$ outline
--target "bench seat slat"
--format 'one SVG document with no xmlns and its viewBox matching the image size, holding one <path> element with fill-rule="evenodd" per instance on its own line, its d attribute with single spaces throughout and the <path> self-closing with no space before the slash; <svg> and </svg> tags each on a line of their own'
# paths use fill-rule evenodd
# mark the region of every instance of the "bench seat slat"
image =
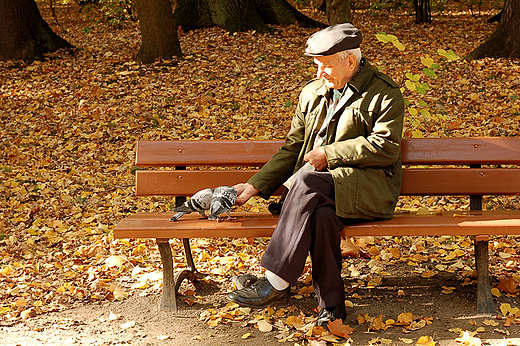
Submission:
<svg viewBox="0 0 520 346">
<path fill-rule="evenodd" d="M 404 169 L 403 174 L 403 183 L 400 195 L 509 195 L 520 194 L 520 169 L 495 169 L 443 168 L 433 169 Z M 141 196 L 163 195 L 176 196 L 190 196 L 205 187 L 216 187 L 214 184 L 231 186 L 238 183 L 247 181 L 256 171 L 252 170 L 231 171 L 219 170 L 208 171 L 194 170 L 187 171 L 181 170 L 171 170 L 167 171 L 136 171 L 136 195 Z M 281 194 L 284 189 L 280 189 L 277 194 Z"/>
<path fill-rule="evenodd" d="M 203 219 L 197 214 L 186 215 L 174 223 L 168 220 L 173 213 L 139 213 L 128 216 L 117 225 L 114 234 L 114 238 L 196 238 L 227 237 L 270 237 L 276 225 L 278 218 L 266 213 L 232 213 L 238 220 L 220 222 Z M 430 215 L 426 216 L 414 214 L 398 213 L 390 220 L 383 222 L 369 222 L 346 226 L 342 232 L 344 236 L 437 236 L 446 235 L 474 235 L 477 228 L 485 227 L 486 235 L 515 235 L 520 234 L 520 218 L 518 214 L 510 211 L 483 211 L 481 215 L 448 213 L 440 215 Z"/>
</svg>

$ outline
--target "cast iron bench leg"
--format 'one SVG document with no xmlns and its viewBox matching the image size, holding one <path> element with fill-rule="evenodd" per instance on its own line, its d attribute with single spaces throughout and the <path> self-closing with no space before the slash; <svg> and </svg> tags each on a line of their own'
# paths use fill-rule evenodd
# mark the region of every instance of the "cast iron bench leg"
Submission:
<svg viewBox="0 0 520 346">
<path fill-rule="evenodd" d="M 176 296 L 176 291 L 174 282 L 173 267 L 173 261 L 171 248 L 169 243 L 169 239 L 156 239 L 157 244 L 160 252 L 162 265 L 163 265 L 163 283 L 160 307 L 160 311 L 177 311 Z"/>
<path fill-rule="evenodd" d="M 493 298 L 491 292 L 488 262 L 488 236 L 483 237 L 475 236 L 475 254 L 477 274 L 477 313 L 480 314 L 489 315 L 496 314 Z"/>
<path fill-rule="evenodd" d="M 184 238 L 183 241 L 184 249 L 188 268 L 181 271 L 174 275 L 173 266 L 173 261 L 171 248 L 169 243 L 169 239 L 155 239 L 160 252 L 162 265 L 163 265 L 163 283 L 160 307 L 160 311 L 177 311 L 177 305 L 176 298 L 178 290 L 183 280 L 187 278 L 193 278 L 197 272 L 194 263 L 188 238 Z"/>
</svg>

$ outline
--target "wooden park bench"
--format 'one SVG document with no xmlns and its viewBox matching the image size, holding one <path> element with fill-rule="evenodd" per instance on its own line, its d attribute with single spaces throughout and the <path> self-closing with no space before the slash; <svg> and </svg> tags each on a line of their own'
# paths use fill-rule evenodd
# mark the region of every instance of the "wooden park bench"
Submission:
<svg viewBox="0 0 520 346">
<path fill-rule="evenodd" d="M 491 292 L 488 265 L 488 235 L 520 235 L 520 210 L 482 211 L 482 195 L 520 195 L 520 168 L 514 166 L 520 164 L 520 138 L 439 138 L 403 139 L 402 146 L 403 173 L 401 195 L 423 196 L 436 195 L 459 196 L 470 196 L 470 210 L 422 215 L 415 213 L 396 213 L 393 219 L 386 221 L 367 222 L 346 226 L 341 233 L 345 236 L 474 236 L 477 277 L 477 313 L 482 314 L 495 314 L 495 308 Z M 282 141 L 245 141 L 141 141 L 137 143 L 136 156 L 136 166 L 149 169 L 136 171 L 135 192 L 137 196 L 175 196 L 177 206 L 187 198 L 203 188 L 234 184 L 247 181 L 275 152 L 282 145 Z M 196 213 L 186 215 L 174 222 L 168 221 L 173 212 L 141 212 L 127 216 L 114 228 L 114 238 L 155 238 L 160 251 L 163 267 L 163 289 L 160 309 L 165 310 L 176 310 L 176 292 L 182 280 L 196 271 L 190 247 L 189 238 L 233 237 L 271 237 L 278 218 L 268 213 L 233 213 L 237 220 L 229 222 L 208 221 Z M 182 238 L 188 267 L 174 276 L 172 254 L 169 242 L 171 238 Z"/>
</svg>

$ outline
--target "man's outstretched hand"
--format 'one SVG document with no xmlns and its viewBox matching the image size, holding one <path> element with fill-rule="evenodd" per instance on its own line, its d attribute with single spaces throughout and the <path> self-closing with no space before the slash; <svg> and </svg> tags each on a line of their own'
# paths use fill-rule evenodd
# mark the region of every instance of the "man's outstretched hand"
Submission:
<svg viewBox="0 0 520 346">
<path fill-rule="evenodd" d="M 244 204 L 252 197 L 256 195 L 259 191 L 259 190 L 252 185 L 248 183 L 239 183 L 241 184 L 234 185 L 233 188 L 235 188 L 237 192 L 237 196 L 235 204 L 239 206 Z"/>
</svg>

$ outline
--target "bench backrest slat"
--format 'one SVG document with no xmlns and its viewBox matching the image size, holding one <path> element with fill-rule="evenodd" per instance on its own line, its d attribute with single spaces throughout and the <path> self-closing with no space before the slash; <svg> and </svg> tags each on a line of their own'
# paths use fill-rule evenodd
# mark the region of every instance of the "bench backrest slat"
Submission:
<svg viewBox="0 0 520 346">
<path fill-rule="evenodd" d="M 402 150 L 402 159 L 404 167 L 401 195 L 511 195 L 520 194 L 520 167 L 510 168 L 520 164 L 520 138 L 491 138 L 480 137 L 476 138 L 439 138 L 403 139 Z M 160 167 L 171 168 L 166 170 L 137 170 L 136 175 L 136 195 L 141 196 L 163 195 L 170 196 L 190 196 L 203 188 L 221 185 L 231 185 L 246 181 L 256 172 L 255 167 L 261 167 L 279 149 L 284 141 L 138 141 L 136 157 L 136 165 L 143 167 Z M 470 168 L 468 166 L 477 164 L 496 166 L 509 166 L 509 168 Z M 225 169 L 231 166 L 248 167 L 248 170 Z M 188 167 L 188 169 L 170 169 L 173 167 Z M 284 190 L 279 188 L 278 195 Z M 451 168 L 439 168 L 447 165 Z"/>
<path fill-rule="evenodd" d="M 474 164 L 493 165 L 516 165 L 520 164 L 520 138 L 512 137 L 503 138 L 499 137 L 462 137 L 460 138 L 429 138 L 413 139 L 409 138 L 403 139 L 402 148 L 402 162 L 406 165 L 470 165 Z"/>
<path fill-rule="evenodd" d="M 136 166 L 147 167 L 201 166 L 260 166 L 266 163 L 275 152 L 283 145 L 283 141 L 203 141 L 185 140 L 183 141 L 139 141 L 137 145 L 136 156 Z"/>
<path fill-rule="evenodd" d="M 136 165 L 142 167 L 208 166 L 212 165 L 221 166 L 262 166 L 284 142 L 279 140 L 269 141 L 186 141 L 139 141 L 137 145 L 136 158 Z M 419 139 L 405 138 L 402 143 L 402 160 L 404 165 L 461 165 L 482 164 L 493 165 L 520 164 L 520 138 L 480 137 L 476 138 L 423 138 Z"/>
<path fill-rule="evenodd" d="M 520 169 L 516 168 L 503 169 L 438 168 L 434 169 L 404 169 L 401 195 L 511 195 L 520 194 Z M 230 171 L 222 170 L 203 171 L 199 170 L 179 171 L 170 170 L 168 171 L 136 171 L 136 195 L 141 196 L 163 195 L 178 196 L 189 196 L 206 187 L 215 187 L 217 181 L 219 185 L 231 185 L 246 181 L 257 171 L 253 170 Z M 284 189 L 280 189 L 277 194 L 281 194 Z"/>
</svg>

